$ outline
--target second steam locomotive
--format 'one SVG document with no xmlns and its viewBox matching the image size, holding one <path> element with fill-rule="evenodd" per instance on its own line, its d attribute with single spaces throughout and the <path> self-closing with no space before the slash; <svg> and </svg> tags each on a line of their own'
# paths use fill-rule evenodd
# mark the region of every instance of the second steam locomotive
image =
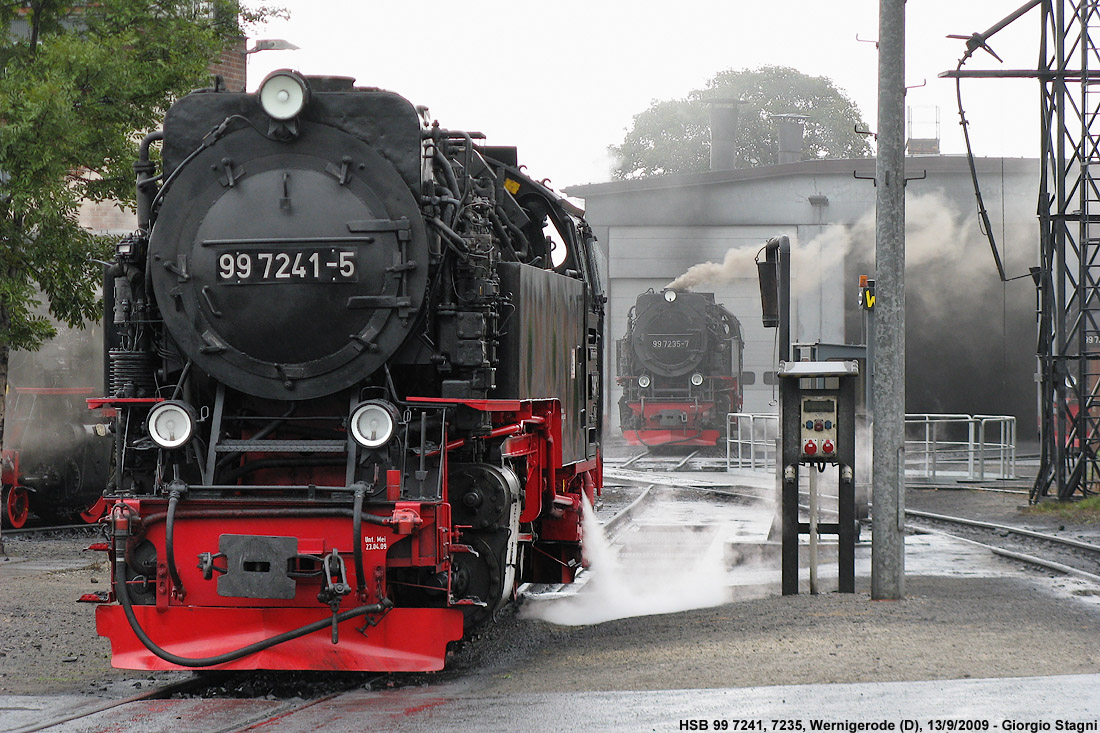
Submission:
<svg viewBox="0 0 1100 733">
<path fill-rule="evenodd" d="M 270 74 L 255 95 L 212 90 L 191 94 L 172 106 L 160 131 L 145 138 L 137 165 L 139 231 L 119 245 L 108 296 L 110 385 L 99 405 L 114 411 L 115 473 L 108 490 L 113 592 L 97 610 L 98 633 L 111 639 L 114 666 L 141 669 L 181 668 L 412 671 L 442 669 L 448 646 L 493 616 L 524 582 L 570 582 L 581 565 L 581 508 L 601 487 L 600 409 L 603 301 L 592 234 L 579 209 L 520 170 L 514 148 L 483 146 L 477 134 L 441 129 L 401 96 L 336 77 L 307 77 L 285 70 Z M 162 139 L 162 169 L 157 172 L 149 147 Z"/>
<path fill-rule="evenodd" d="M 727 413 L 740 411 L 742 401 L 742 372 L 743 340 L 740 322 L 710 294 L 666 289 L 659 293 L 651 290 L 638 296 L 635 306 L 629 311 L 626 335 L 617 344 L 617 380 L 623 391 L 619 402 L 621 427 L 627 443 L 652 448 L 715 446 L 724 433 Z"/>
</svg>

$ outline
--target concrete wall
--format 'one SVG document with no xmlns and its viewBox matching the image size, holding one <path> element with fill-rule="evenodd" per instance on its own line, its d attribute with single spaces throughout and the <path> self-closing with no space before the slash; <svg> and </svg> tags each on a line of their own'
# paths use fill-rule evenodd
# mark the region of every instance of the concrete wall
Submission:
<svg viewBox="0 0 1100 733">
<path fill-rule="evenodd" d="M 713 172 L 574 187 L 566 192 L 585 200 L 587 215 L 609 256 L 607 429 L 618 434 L 614 342 L 625 334 L 627 312 L 640 292 L 663 287 L 695 263 L 721 262 L 730 249 L 743 248 L 749 257 L 728 281 L 693 286 L 694 290 L 709 291 L 741 320 L 746 333 L 745 370 L 755 373 L 755 384 L 746 388 L 745 411 L 774 412 L 776 396 L 769 374 L 775 370 L 774 331 L 762 328 L 756 274 L 750 256 L 770 238 L 785 233 L 792 241 L 792 341 L 858 344 L 865 341 L 863 317 L 857 306 L 858 274 L 873 275 L 875 186 L 873 160 L 814 161 L 747 170 Z M 907 184 L 907 412 L 961 412 L 1017 415 L 1022 437 L 1035 433 L 1034 287 L 1029 279 L 1001 284 L 986 241 L 977 226 L 973 190 L 965 157 L 909 157 L 907 165 Z M 1024 274 L 1038 259 L 1036 208 L 1039 162 L 1032 159 L 978 159 L 977 165 L 986 202 L 1009 276 Z"/>
</svg>

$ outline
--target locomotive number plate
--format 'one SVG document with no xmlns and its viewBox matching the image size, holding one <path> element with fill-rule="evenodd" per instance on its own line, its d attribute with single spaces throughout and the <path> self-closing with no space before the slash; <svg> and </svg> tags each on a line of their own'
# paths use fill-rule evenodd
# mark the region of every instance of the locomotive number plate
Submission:
<svg viewBox="0 0 1100 733">
<path fill-rule="evenodd" d="M 672 339 L 667 338 L 663 339 L 652 339 L 652 347 L 655 349 L 679 349 L 688 348 L 690 345 L 690 340 L 686 338 L 680 339 Z"/>
<path fill-rule="evenodd" d="M 217 281 L 222 284 L 315 283 L 341 283 L 358 282 L 355 249 L 329 248 L 296 248 L 292 250 L 268 250 L 224 251 L 217 256 Z"/>
</svg>

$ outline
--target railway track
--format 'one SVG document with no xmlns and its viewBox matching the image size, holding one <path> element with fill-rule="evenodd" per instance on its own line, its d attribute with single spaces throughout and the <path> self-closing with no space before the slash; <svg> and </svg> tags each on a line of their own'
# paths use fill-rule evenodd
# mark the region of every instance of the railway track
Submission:
<svg viewBox="0 0 1100 733">
<path fill-rule="evenodd" d="M 27 733 L 55 729 L 62 731 L 113 730 L 135 725 L 146 730 L 168 730 L 174 727 L 220 733 L 249 730 L 284 719 L 356 691 L 415 685 L 422 675 L 351 673 L 230 672 L 191 673 L 186 679 L 156 685 L 141 693 L 55 713 L 43 720 L 15 728 L 0 727 L 6 733 Z"/>
<path fill-rule="evenodd" d="M 986 547 L 995 554 L 1089 580 L 1100 585 L 1100 545 L 1014 526 L 985 522 L 959 517 L 907 509 L 906 514 L 911 520 L 906 527 L 916 531 L 933 531 Z"/>
<path fill-rule="evenodd" d="M 721 558 L 720 548 L 732 525 L 719 515 L 725 512 L 734 517 L 773 499 L 772 477 L 764 477 L 757 485 L 730 487 L 724 477 L 669 475 L 609 468 L 604 499 L 597 505 L 607 542 L 626 571 L 622 574 L 644 587 L 664 588 L 667 598 L 669 579 L 653 576 L 663 572 L 655 560 L 669 555 L 657 546 L 672 534 L 678 548 L 672 572 L 683 577 L 691 560 L 708 555 Z M 262 679 L 233 683 L 207 675 L 196 675 L 180 682 L 159 686 L 125 699 L 103 701 L 84 709 L 54 714 L 24 727 L 5 729 L 28 733 L 41 730 L 99 730 L 121 720 L 168 721 L 174 720 L 218 731 L 246 730 L 299 715 L 325 717 L 328 702 L 357 690 L 404 685 L 399 679 L 388 682 L 389 676 L 361 676 L 340 689 L 317 687 L 309 692 L 267 693 Z M 1100 546 L 1026 529 L 908 509 L 911 531 L 945 533 L 989 548 L 994 553 L 1100 583 Z M 28 529 L 26 533 L 90 531 L 88 524 L 75 526 Z M 237 684 L 253 689 L 245 694 Z M 649 612 L 664 612 L 665 608 L 657 607 Z M 225 698 L 225 709 L 216 698 Z"/>
<path fill-rule="evenodd" d="M 89 721 L 95 717 L 125 705 L 147 701 L 166 699 L 173 695 L 191 691 L 203 683 L 197 676 L 188 679 L 158 686 L 141 693 L 121 699 L 104 701 L 89 707 L 58 713 L 47 719 L 28 725 L 11 729 L 11 733 L 30 733 L 82 721 Z"/>
<path fill-rule="evenodd" d="M 1083 579 L 1100 584 L 1100 545 L 1010 525 L 985 522 L 961 517 L 907 509 L 907 529 L 916 532 L 935 532 L 984 547 L 994 554 Z M 663 479 L 663 483 L 683 488 L 720 494 L 724 493 L 767 500 L 773 496 L 774 489 L 767 487 L 739 487 L 735 489 L 723 490 L 713 486 L 699 486 L 697 478 L 668 477 Z M 606 474 L 622 481 L 635 483 L 646 480 L 647 473 L 622 467 L 607 469 Z M 968 490 L 977 490 L 1014 494 L 1028 492 L 1004 488 L 988 489 L 976 487 Z M 827 504 L 819 510 L 827 514 L 836 514 Z M 822 495 L 822 500 L 835 502 L 836 496 Z M 800 491 L 804 502 L 808 492 Z"/>
<path fill-rule="evenodd" d="M 18 529 L 10 528 L 4 528 L 0 534 L 3 537 L 13 537 L 41 535 L 58 532 L 71 532 L 75 534 L 77 530 L 87 530 L 89 534 L 98 531 L 100 525 L 96 524 L 81 523 L 79 524 L 55 525 L 27 526 Z"/>
</svg>

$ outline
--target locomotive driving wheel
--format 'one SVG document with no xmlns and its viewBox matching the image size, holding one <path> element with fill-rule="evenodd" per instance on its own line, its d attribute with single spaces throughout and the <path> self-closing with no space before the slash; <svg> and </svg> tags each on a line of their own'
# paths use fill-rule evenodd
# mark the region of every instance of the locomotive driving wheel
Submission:
<svg viewBox="0 0 1100 733">
<path fill-rule="evenodd" d="M 472 604 L 461 606 L 465 617 L 465 626 L 468 632 L 474 630 L 491 620 L 501 604 L 499 600 L 503 589 L 502 559 L 499 546 L 483 537 L 471 537 L 466 539 L 477 554 L 461 554 L 455 557 L 453 568 L 453 590 L 456 596 L 472 601 Z"/>
<path fill-rule="evenodd" d="M 25 488 L 16 486 L 8 486 L 4 490 L 3 504 L 4 508 L 3 517 L 4 525 L 13 528 L 22 528 L 26 523 L 30 514 L 30 503 L 29 494 Z"/>
</svg>

